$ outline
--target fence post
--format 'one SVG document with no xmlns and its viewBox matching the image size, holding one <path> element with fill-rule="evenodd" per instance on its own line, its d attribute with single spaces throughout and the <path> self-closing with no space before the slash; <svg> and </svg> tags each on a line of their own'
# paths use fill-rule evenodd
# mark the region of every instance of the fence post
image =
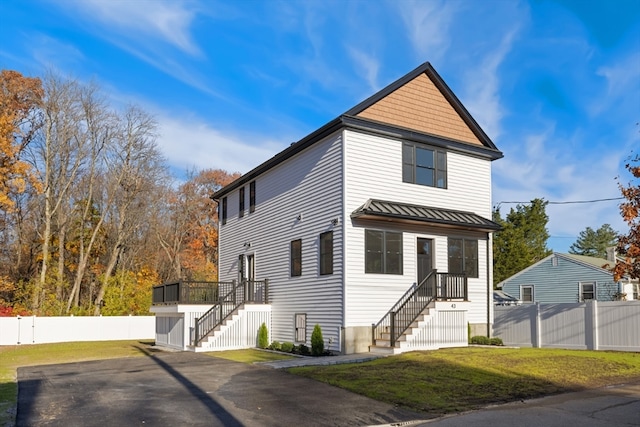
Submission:
<svg viewBox="0 0 640 427">
<path fill-rule="evenodd" d="M 535 320 L 534 324 L 535 336 L 535 343 L 534 347 L 542 348 L 542 341 L 541 318 L 541 314 L 540 303 L 536 301 L 535 306 Z"/>
<path fill-rule="evenodd" d="M 593 350 L 599 350 L 599 336 L 598 307 L 598 303 L 595 299 L 590 301 L 589 307 L 591 312 L 590 314 L 591 320 L 591 332 L 592 344 Z"/>
<path fill-rule="evenodd" d="M 264 280 L 265 286 L 264 299 L 265 297 L 264 303 L 267 304 L 269 303 L 269 280 L 268 278 Z"/>
</svg>

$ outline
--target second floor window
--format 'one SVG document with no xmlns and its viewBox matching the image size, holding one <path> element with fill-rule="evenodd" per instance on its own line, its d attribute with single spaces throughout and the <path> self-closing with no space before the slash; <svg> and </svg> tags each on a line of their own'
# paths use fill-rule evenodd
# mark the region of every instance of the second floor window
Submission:
<svg viewBox="0 0 640 427">
<path fill-rule="evenodd" d="M 225 198 L 222 198 L 222 204 L 221 223 L 223 225 L 225 225 L 227 221 L 227 197 L 223 197 Z"/>
<path fill-rule="evenodd" d="M 440 188 L 447 188 L 447 159 L 446 152 L 434 149 L 424 145 L 416 143 L 410 143 L 404 142 L 402 151 L 403 165 L 402 170 L 403 178 L 403 182 L 411 183 Z"/>
<path fill-rule="evenodd" d="M 244 216 L 245 204 L 245 188 L 241 187 L 239 191 L 239 216 L 240 218 Z"/>
<path fill-rule="evenodd" d="M 250 182 L 249 191 L 249 197 L 250 201 L 249 206 L 249 212 L 251 213 L 255 212 L 256 198 L 256 185 L 255 181 Z"/>
</svg>

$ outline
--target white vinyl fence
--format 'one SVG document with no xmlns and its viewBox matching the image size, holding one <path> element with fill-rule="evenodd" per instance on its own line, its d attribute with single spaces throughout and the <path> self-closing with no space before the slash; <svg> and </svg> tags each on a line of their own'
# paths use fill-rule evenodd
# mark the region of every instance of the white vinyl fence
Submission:
<svg viewBox="0 0 640 427">
<path fill-rule="evenodd" d="M 493 336 L 501 338 L 505 344 L 526 347 L 538 347 L 599 350 L 640 351 L 640 301 L 599 302 L 594 300 L 583 303 L 539 304 L 528 304 L 517 306 L 494 306 Z"/>
<path fill-rule="evenodd" d="M 139 339 L 151 340 L 155 339 L 155 316 L 80 316 L 58 317 L 39 317 L 33 316 L 25 317 L 20 316 L 16 317 L 0 317 L 0 345 L 33 344 L 64 342 L 89 341 L 128 340 Z"/>
</svg>

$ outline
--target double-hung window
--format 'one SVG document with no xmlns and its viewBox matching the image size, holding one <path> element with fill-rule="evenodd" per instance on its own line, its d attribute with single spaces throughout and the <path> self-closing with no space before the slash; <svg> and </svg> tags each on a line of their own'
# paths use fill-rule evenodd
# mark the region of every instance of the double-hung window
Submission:
<svg viewBox="0 0 640 427">
<path fill-rule="evenodd" d="M 365 230 L 365 273 L 390 274 L 402 274 L 403 268 L 403 250 L 402 233 L 385 231 L 371 230 Z"/>
<path fill-rule="evenodd" d="M 320 260 L 319 271 L 320 275 L 326 275 L 333 274 L 333 233 L 334 232 L 331 231 L 320 234 Z"/>
<path fill-rule="evenodd" d="M 580 285 L 580 301 L 583 302 L 589 300 L 595 300 L 596 284 L 595 282 L 581 282 Z"/>
<path fill-rule="evenodd" d="M 402 171 L 403 177 L 403 182 L 411 183 L 433 187 L 442 188 L 447 188 L 447 156 L 445 151 L 440 150 L 429 147 L 422 144 L 405 142 L 402 149 L 403 167 Z"/>
<path fill-rule="evenodd" d="M 221 209 L 222 210 L 221 215 L 220 221 L 222 225 L 225 225 L 227 221 L 227 197 L 223 197 L 221 203 L 222 204 Z"/>
<path fill-rule="evenodd" d="M 251 213 L 255 212 L 256 202 L 256 182 L 252 181 L 249 186 L 249 197 L 250 201 L 249 206 L 249 213 Z"/>
<path fill-rule="evenodd" d="M 452 274 L 464 274 L 470 278 L 478 278 L 478 240 L 458 238 L 448 238 L 448 272 Z"/>
<path fill-rule="evenodd" d="M 520 289 L 520 300 L 524 303 L 533 303 L 534 301 L 534 289 L 533 285 L 523 285 Z"/>
<path fill-rule="evenodd" d="M 245 187 L 241 187 L 239 190 L 239 216 L 241 219 L 244 215 L 245 205 Z"/>
<path fill-rule="evenodd" d="M 291 241 L 290 248 L 290 261 L 291 259 L 290 268 L 292 277 L 301 276 L 302 272 L 302 239 Z"/>
</svg>

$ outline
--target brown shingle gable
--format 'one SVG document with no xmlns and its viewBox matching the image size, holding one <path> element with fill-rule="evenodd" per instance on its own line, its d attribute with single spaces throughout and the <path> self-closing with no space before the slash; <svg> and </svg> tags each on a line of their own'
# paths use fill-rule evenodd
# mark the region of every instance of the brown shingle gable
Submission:
<svg viewBox="0 0 640 427">
<path fill-rule="evenodd" d="M 362 111 L 357 116 L 429 134 L 441 136 L 446 138 L 478 145 L 483 145 L 447 99 L 426 74 L 421 74 Z"/>
</svg>

